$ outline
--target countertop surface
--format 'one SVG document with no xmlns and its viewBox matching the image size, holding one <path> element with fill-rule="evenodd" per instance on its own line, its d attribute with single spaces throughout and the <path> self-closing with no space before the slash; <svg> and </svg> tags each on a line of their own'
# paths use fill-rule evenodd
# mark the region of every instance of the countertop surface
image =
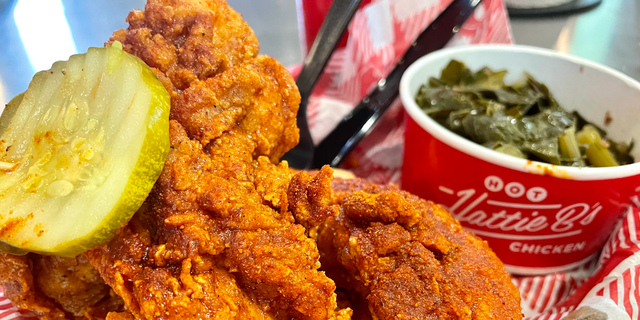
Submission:
<svg viewBox="0 0 640 320">
<path fill-rule="evenodd" d="M 52 62 L 67 58 L 72 54 L 85 51 L 90 46 L 101 46 L 115 30 L 126 27 L 125 18 L 130 10 L 144 7 L 145 0 L 0 0 L 0 81 L 0 100 L 6 103 L 15 95 L 25 90 L 35 71 L 49 68 Z M 610 66 L 640 81 L 640 0 L 603 0 L 602 4 L 590 11 L 573 15 L 531 19 L 512 19 L 512 30 L 516 43 L 551 48 Z M 261 53 L 272 55 L 288 67 L 302 62 L 302 53 L 299 45 L 296 0 L 228 0 L 229 4 L 242 14 L 254 30 L 261 44 Z"/>
</svg>

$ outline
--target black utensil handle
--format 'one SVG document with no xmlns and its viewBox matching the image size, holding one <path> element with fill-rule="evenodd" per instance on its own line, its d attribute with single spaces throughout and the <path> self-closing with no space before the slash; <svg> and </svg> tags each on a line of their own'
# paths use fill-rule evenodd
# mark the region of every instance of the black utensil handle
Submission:
<svg viewBox="0 0 640 320">
<path fill-rule="evenodd" d="M 342 37 L 348 26 L 350 21 L 363 0 L 334 0 L 329 10 L 304 62 L 303 67 L 299 75 L 296 83 L 303 99 L 308 99 L 328 61 Z M 302 107 L 306 107 L 306 104 Z"/>
<path fill-rule="evenodd" d="M 343 161 L 343 157 L 349 154 L 357 144 L 365 135 L 369 127 L 373 126 L 377 120 L 376 112 L 361 103 L 334 128 L 330 134 L 315 148 L 313 161 L 310 167 L 318 169 L 327 164 L 335 167 Z"/>
<path fill-rule="evenodd" d="M 309 169 L 313 158 L 314 147 L 307 119 L 307 106 L 310 95 L 328 61 L 347 28 L 353 16 L 357 10 L 362 0 L 334 0 L 330 9 L 326 16 L 313 44 L 305 60 L 301 71 L 296 82 L 301 96 L 301 101 L 296 119 L 298 128 L 300 128 L 300 139 L 298 145 L 283 156 L 282 160 L 287 160 L 292 167 L 300 169 Z"/>
<path fill-rule="evenodd" d="M 459 31 L 461 26 L 465 22 L 482 0 L 454 0 L 418 37 L 399 61 L 388 77 L 379 81 L 377 86 L 353 111 L 340 121 L 336 127 L 314 150 L 313 168 L 319 168 L 326 163 L 337 167 L 375 125 L 384 113 L 398 96 L 400 81 L 403 74 L 410 65 L 424 55 L 443 48 L 452 37 Z"/>
</svg>

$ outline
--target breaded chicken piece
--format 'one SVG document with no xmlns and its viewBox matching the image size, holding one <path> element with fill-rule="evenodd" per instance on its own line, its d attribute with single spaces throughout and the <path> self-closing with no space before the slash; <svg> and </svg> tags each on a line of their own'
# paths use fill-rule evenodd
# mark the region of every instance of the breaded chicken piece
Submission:
<svg viewBox="0 0 640 320">
<path fill-rule="evenodd" d="M 369 308 L 356 308 L 354 318 L 363 319 L 522 319 L 519 294 L 502 264 L 485 242 L 463 229 L 458 222 L 440 206 L 418 198 L 393 186 L 380 186 L 358 179 L 349 180 L 335 179 L 333 187 L 336 192 L 335 200 L 341 207 L 340 216 L 328 218 L 318 232 L 319 247 L 321 251 L 323 268 L 339 286 L 358 294 L 352 303 L 353 307 L 365 298 Z"/>
<path fill-rule="evenodd" d="M 131 314 L 138 319 L 212 317 L 222 319 L 291 319 L 328 319 L 335 316 L 336 303 L 333 282 L 317 270 L 319 257 L 314 241 L 307 237 L 302 226 L 294 224 L 284 187 L 289 185 L 291 174 L 289 168 L 272 165 L 286 152 L 298 143 L 298 135 L 295 120 L 300 97 L 288 71 L 272 58 L 256 56 L 259 46 L 252 30 L 223 0 L 149 0 L 144 12 L 134 11 L 128 16 L 129 28 L 115 33 L 110 41 L 121 41 L 125 50 L 139 57 L 152 67 L 171 95 L 171 151 L 164 170 L 145 206 L 138 216 L 108 245 L 87 254 L 106 280 L 124 299 Z"/>
<path fill-rule="evenodd" d="M 273 59 L 265 56 L 256 57 L 258 46 L 255 36 L 240 16 L 221 0 L 149 0 L 144 12 L 135 10 L 128 16 L 129 28 L 115 32 L 110 42 L 120 41 L 126 51 L 136 55 L 153 68 L 171 95 L 171 150 L 162 174 L 144 206 L 109 244 L 85 254 L 105 280 L 125 302 L 127 311 L 114 309 L 109 319 L 179 319 L 206 318 L 231 319 L 347 319 L 350 310 L 336 311 L 335 285 L 319 269 L 319 255 L 314 241 L 307 236 L 289 209 L 289 182 L 295 174 L 285 165 L 274 165 L 283 154 L 298 143 L 298 132 L 295 122 L 300 97 L 292 77 L 285 68 Z M 307 183 L 296 183 L 296 197 L 304 196 L 309 203 L 328 202 L 329 193 L 313 194 L 306 191 Z M 330 181 L 331 169 L 326 169 L 320 177 Z M 327 217 L 314 215 L 316 225 Z M 324 214 L 337 214 L 337 210 L 325 210 Z"/>
<path fill-rule="evenodd" d="M 257 57 L 203 82 L 196 81 L 173 101 L 170 127 L 171 149 L 163 171 L 145 205 L 131 222 L 107 245 L 86 254 L 104 278 L 124 300 L 131 314 L 137 319 L 188 319 L 209 317 L 219 319 L 348 319 L 350 310 L 336 311 L 335 284 L 319 268 L 319 255 L 315 242 L 306 236 L 304 226 L 295 223 L 295 218 L 289 209 L 292 172 L 284 165 L 275 166 L 269 159 L 278 159 L 297 142 L 294 118 L 300 99 L 292 78 L 279 63 L 269 57 Z M 327 168 L 314 178 L 300 180 L 295 197 L 304 192 L 309 203 L 330 203 L 332 194 L 307 192 L 316 180 L 331 181 L 331 170 Z M 338 210 L 326 210 L 323 217 L 316 219 L 319 223 L 330 215 L 336 215 Z"/>
<path fill-rule="evenodd" d="M 124 306 L 123 301 L 110 290 L 98 273 L 82 255 L 75 258 L 64 258 L 31 254 L 23 256 L 16 256 L 0 253 L 0 283 L 4 290 L 5 296 L 11 300 L 16 307 L 29 310 L 42 319 L 104 319 L 108 312 L 123 310 Z"/>
</svg>

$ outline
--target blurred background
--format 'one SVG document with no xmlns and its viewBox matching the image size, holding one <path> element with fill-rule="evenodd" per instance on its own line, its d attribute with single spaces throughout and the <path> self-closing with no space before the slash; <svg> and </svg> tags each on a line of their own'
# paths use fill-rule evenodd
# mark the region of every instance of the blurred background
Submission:
<svg viewBox="0 0 640 320">
<path fill-rule="evenodd" d="M 48 69 L 54 61 L 65 59 L 72 54 L 85 51 L 89 46 L 102 46 L 114 30 L 127 27 L 125 19 L 131 9 L 144 7 L 145 0 L 0 0 L 0 84 L 0 99 L 5 104 L 15 95 L 25 90 L 34 73 L 39 70 Z M 590 10 L 571 14 L 528 17 L 511 17 L 512 33 L 516 43 L 551 48 L 599 62 L 612 67 L 640 80 L 640 0 L 602 0 L 601 4 Z M 302 63 L 303 56 L 298 35 L 296 0 L 228 0 L 229 4 L 242 14 L 259 38 L 262 53 L 275 57 L 287 67 Z M 524 0 L 509 0 L 515 2 Z"/>
</svg>

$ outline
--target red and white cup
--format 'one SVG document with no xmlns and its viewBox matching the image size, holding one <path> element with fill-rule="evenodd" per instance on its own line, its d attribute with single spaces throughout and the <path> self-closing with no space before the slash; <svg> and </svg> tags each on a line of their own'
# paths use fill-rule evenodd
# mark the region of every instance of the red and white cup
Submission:
<svg viewBox="0 0 640 320">
<path fill-rule="evenodd" d="M 306 55 L 311 47 L 320 28 L 334 0 L 296 0 L 298 15 L 298 22 L 299 32 L 303 53 Z M 345 47 L 348 36 L 348 32 L 345 32 L 345 34 L 338 45 L 338 47 Z M 362 0 L 360 7 L 362 7 L 371 2 L 373 0 Z"/>
<path fill-rule="evenodd" d="M 443 205 L 469 230 L 486 240 L 511 273 L 533 275 L 564 271 L 578 266 L 598 253 L 627 207 L 631 205 L 640 206 L 640 163 L 608 168 L 582 168 L 558 166 L 521 159 L 496 152 L 457 135 L 440 125 L 424 113 L 415 102 L 415 96 L 420 86 L 426 83 L 430 77 L 439 77 L 442 69 L 453 59 L 460 60 L 474 71 L 486 66 L 495 70 L 509 70 L 505 82 L 512 83 L 521 79 L 525 71 L 547 86 L 563 108 L 569 111 L 576 110 L 589 121 L 605 129 L 609 137 L 616 141 L 640 141 L 640 83 L 617 71 L 582 59 L 547 50 L 530 47 L 507 45 L 484 45 L 441 50 L 425 56 L 412 65 L 403 76 L 399 92 L 407 114 L 402 179 L 403 189 Z M 640 148 L 632 149 L 633 158 L 640 160 Z"/>
</svg>

